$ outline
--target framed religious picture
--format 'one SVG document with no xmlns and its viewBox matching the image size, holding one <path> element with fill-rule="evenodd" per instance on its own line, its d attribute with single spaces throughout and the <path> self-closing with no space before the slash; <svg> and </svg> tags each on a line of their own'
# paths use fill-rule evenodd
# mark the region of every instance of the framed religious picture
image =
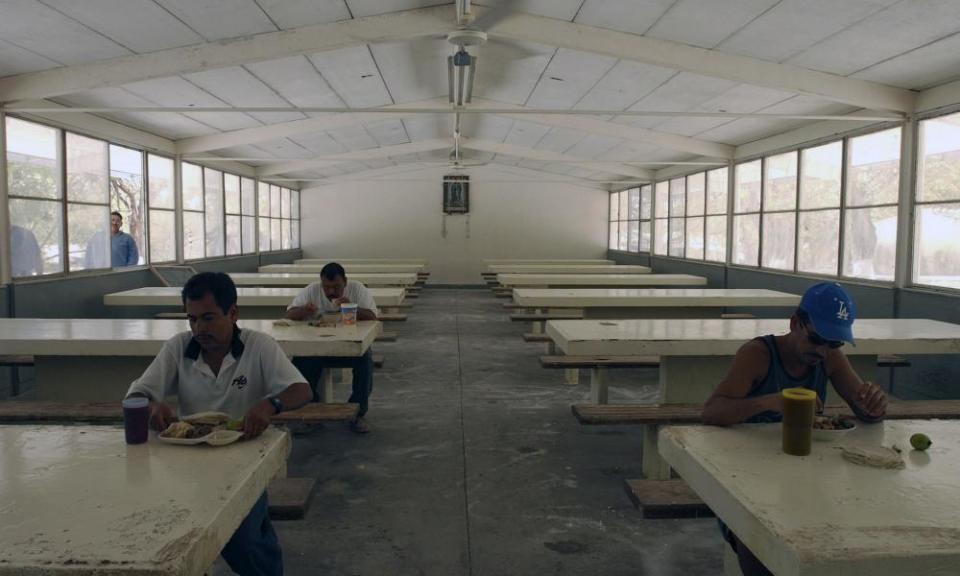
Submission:
<svg viewBox="0 0 960 576">
<path fill-rule="evenodd" d="M 448 175 L 443 177 L 443 212 L 449 214 L 464 214 L 469 212 L 469 176 L 465 175 Z"/>
</svg>

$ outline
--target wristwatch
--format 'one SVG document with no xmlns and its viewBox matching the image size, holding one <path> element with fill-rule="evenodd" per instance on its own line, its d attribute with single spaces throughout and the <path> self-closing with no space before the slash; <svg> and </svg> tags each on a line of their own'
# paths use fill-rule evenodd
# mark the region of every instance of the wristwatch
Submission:
<svg viewBox="0 0 960 576">
<path fill-rule="evenodd" d="M 276 396 L 271 396 L 267 398 L 275 410 L 275 414 L 278 414 L 282 412 L 284 408 L 283 404 L 280 399 Z"/>
</svg>

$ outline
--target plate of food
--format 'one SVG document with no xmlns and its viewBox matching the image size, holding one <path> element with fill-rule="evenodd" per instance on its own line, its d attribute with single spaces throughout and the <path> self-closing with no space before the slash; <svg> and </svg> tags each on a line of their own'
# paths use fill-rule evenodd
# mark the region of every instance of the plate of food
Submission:
<svg viewBox="0 0 960 576">
<path fill-rule="evenodd" d="M 229 415 L 218 412 L 203 412 L 184 417 L 179 421 L 172 423 L 157 436 L 162 441 L 170 444 L 181 445 L 195 445 L 205 443 L 214 446 L 223 446 L 235 442 L 243 437 L 242 426 L 242 421 L 230 420 Z"/>
<path fill-rule="evenodd" d="M 817 416 L 814 420 L 812 438 L 818 441 L 830 441 L 842 436 L 856 428 L 856 424 L 854 420 L 848 417 L 840 416 Z"/>
</svg>

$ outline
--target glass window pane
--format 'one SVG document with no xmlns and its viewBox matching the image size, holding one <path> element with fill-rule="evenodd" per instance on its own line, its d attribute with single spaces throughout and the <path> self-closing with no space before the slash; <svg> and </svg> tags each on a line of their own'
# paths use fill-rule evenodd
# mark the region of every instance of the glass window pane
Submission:
<svg viewBox="0 0 960 576">
<path fill-rule="evenodd" d="M 291 223 L 291 229 L 292 247 L 296 249 L 300 249 L 300 222 L 297 220 L 293 220 Z"/>
<path fill-rule="evenodd" d="M 644 220 L 648 220 L 651 218 L 652 202 L 652 186 L 647 185 L 642 187 L 641 186 L 640 211 L 640 219 Z"/>
<path fill-rule="evenodd" d="M 669 256 L 684 257 L 684 241 L 685 237 L 684 218 L 669 218 Z"/>
<path fill-rule="evenodd" d="M 272 250 L 277 251 L 282 249 L 281 231 L 280 220 L 271 218 L 270 223 L 271 244 Z"/>
<path fill-rule="evenodd" d="M 708 216 L 706 220 L 706 246 L 705 259 L 709 261 L 721 262 L 725 262 L 726 258 L 726 244 L 727 236 L 726 215 L 717 215 L 715 216 Z"/>
<path fill-rule="evenodd" d="M 763 232 L 762 267 L 784 270 L 793 270 L 794 264 L 794 253 L 796 233 L 796 212 L 787 212 L 785 213 L 764 213 L 763 218 Z"/>
<path fill-rule="evenodd" d="M 765 212 L 784 210 L 792 210 L 796 208 L 797 164 L 797 151 L 773 156 L 766 158 L 766 169 L 764 175 L 764 203 L 763 208 Z"/>
<path fill-rule="evenodd" d="M 922 121 L 920 127 L 921 154 L 919 159 L 917 193 L 917 200 L 923 202 L 960 199 L 960 113 Z"/>
<path fill-rule="evenodd" d="M 638 220 L 640 212 L 639 199 L 639 188 L 635 188 L 628 191 L 628 202 L 629 206 L 628 217 L 629 220 Z"/>
<path fill-rule="evenodd" d="M 56 129 L 10 117 L 6 117 L 6 128 L 8 183 L 8 195 L 40 198 L 61 198 L 58 135 Z"/>
<path fill-rule="evenodd" d="M 848 170 L 848 187 L 846 201 L 847 206 L 865 206 L 881 204 L 893 204 L 897 202 L 900 176 L 899 164 L 901 132 L 900 127 L 856 138 L 849 139 L 850 153 L 850 164 Z"/>
<path fill-rule="evenodd" d="M 654 255 L 666 255 L 668 250 L 669 236 L 668 220 L 664 218 L 665 219 L 655 219 Z"/>
<path fill-rule="evenodd" d="M 914 282 L 922 284 L 960 289 L 960 245 L 957 240 L 960 229 L 960 203 L 918 206 L 916 222 L 914 268 Z"/>
<path fill-rule="evenodd" d="M 289 220 L 281 220 L 281 241 L 282 249 L 287 250 L 291 248 Z"/>
<path fill-rule="evenodd" d="M 651 234 L 651 222 L 647 221 L 642 221 L 640 224 L 640 237 L 639 250 L 642 252 L 650 252 Z"/>
<path fill-rule="evenodd" d="M 258 216 L 267 217 L 270 215 L 270 198 L 269 185 L 262 182 L 258 184 Z"/>
<path fill-rule="evenodd" d="M 226 218 L 226 255 L 236 255 L 241 253 L 241 216 L 229 215 Z"/>
<path fill-rule="evenodd" d="M 846 211 L 844 224 L 843 275 L 868 279 L 893 281 L 894 275 L 897 228 L 897 206 L 888 207 L 853 209 Z"/>
<path fill-rule="evenodd" d="M 271 218 L 279 218 L 281 214 L 280 199 L 281 195 L 279 186 L 270 185 L 270 212 Z"/>
<path fill-rule="evenodd" d="M 226 214 L 240 214 L 240 190 L 239 177 L 232 174 L 225 173 L 223 176 L 224 186 L 224 209 Z"/>
<path fill-rule="evenodd" d="M 205 167 L 205 193 L 204 197 L 205 207 L 205 239 L 206 257 L 222 256 L 224 252 L 224 242 L 223 205 L 222 172 Z"/>
<path fill-rule="evenodd" d="M 718 215 L 727 213 L 728 183 L 728 168 L 721 168 L 707 172 L 707 202 L 706 209 L 708 214 Z"/>
<path fill-rule="evenodd" d="M 119 212 L 122 218 L 121 233 L 128 233 L 136 244 L 137 253 L 136 265 L 129 262 L 112 262 L 113 266 L 141 265 L 146 263 L 146 234 L 143 186 L 143 154 L 139 151 L 110 144 L 110 188 L 111 210 Z"/>
<path fill-rule="evenodd" d="M 183 220 L 183 257 L 188 260 L 203 258 L 205 242 L 204 237 L 204 217 L 203 213 L 193 212 L 185 212 L 182 214 Z"/>
<path fill-rule="evenodd" d="M 670 181 L 669 186 L 670 203 L 669 210 L 669 214 L 670 218 L 681 217 L 685 215 L 685 202 L 686 198 L 685 191 L 685 178 L 677 178 Z"/>
<path fill-rule="evenodd" d="M 242 213 L 244 216 L 254 216 L 256 207 L 255 192 L 255 180 L 248 178 L 241 178 Z"/>
<path fill-rule="evenodd" d="M 148 194 L 150 207 L 156 208 L 175 209 L 174 191 L 174 164 L 172 159 L 148 154 L 148 169 L 149 179 Z"/>
<path fill-rule="evenodd" d="M 271 249 L 271 243 L 270 218 L 258 218 L 258 237 L 259 251 L 264 252 L 269 252 Z"/>
<path fill-rule="evenodd" d="M 699 173 L 687 177 L 686 183 L 687 195 L 687 205 L 686 207 L 688 216 L 699 216 L 704 214 L 705 206 L 705 173 Z"/>
<path fill-rule="evenodd" d="M 758 212 L 760 208 L 761 190 L 761 160 L 757 160 L 750 162 L 735 166 L 734 203 L 734 213 Z"/>
<path fill-rule="evenodd" d="M 751 266 L 757 266 L 759 262 L 759 215 L 754 213 L 749 215 L 737 215 L 733 217 L 732 262 L 736 264 Z"/>
<path fill-rule="evenodd" d="M 842 141 L 839 141 L 817 147 L 806 149 L 801 152 L 800 209 L 835 207 L 839 207 L 842 175 L 842 162 L 843 152 Z"/>
<path fill-rule="evenodd" d="M 799 243 L 797 257 L 797 271 L 829 275 L 838 275 L 839 245 L 839 210 L 823 210 L 814 212 L 799 212 Z"/>
<path fill-rule="evenodd" d="M 108 147 L 105 141 L 89 138 L 71 133 L 66 133 L 67 195 L 68 201 L 94 203 L 106 205 L 109 201 L 109 193 L 107 184 L 108 174 Z"/>
<path fill-rule="evenodd" d="M 609 193 L 609 221 L 613 222 L 619 220 L 619 196 L 615 193 Z"/>
<path fill-rule="evenodd" d="M 608 249 L 613 250 L 617 250 L 619 242 L 619 221 L 612 221 L 609 225 Z"/>
<path fill-rule="evenodd" d="M 627 220 L 629 215 L 629 201 L 628 194 L 625 190 L 618 193 L 619 209 L 619 219 L 623 221 Z"/>
<path fill-rule="evenodd" d="M 685 257 L 689 259 L 703 260 L 704 256 L 704 219 L 701 215 L 700 217 L 688 217 L 686 220 L 686 238 Z"/>
<path fill-rule="evenodd" d="M 290 190 L 286 188 L 281 188 L 281 214 L 282 218 L 289 219 L 290 217 Z"/>
<path fill-rule="evenodd" d="M 73 271 L 111 267 L 110 211 L 108 206 L 100 205 L 67 204 L 69 270 Z"/>
<path fill-rule="evenodd" d="M 291 191 L 291 218 L 296 219 L 300 219 L 300 192 L 295 190 Z"/>
<path fill-rule="evenodd" d="M 256 252 L 256 218 L 251 216 L 242 216 L 242 250 L 244 254 L 252 253 Z"/>
<path fill-rule="evenodd" d="M 203 176 L 202 167 L 195 165 L 186 163 L 182 163 L 181 167 L 182 203 L 183 210 L 202 211 L 204 206 L 203 191 Z"/>
<path fill-rule="evenodd" d="M 150 259 L 152 263 L 168 262 L 176 260 L 175 231 L 175 212 L 166 210 L 150 210 Z"/>
<path fill-rule="evenodd" d="M 62 204 L 57 201 L 46 201 L 23 199 L 9 199 L 11 227 L 11 248 L 13 277 L 20 277 L 63 272 L 63 265 L 61 252 L 62 240 Z"/>
<path fill-rule="evenodd" d="M 632 252 L 639 252 L 639 221 L 634 220 L 629 222 L 629 237 L 628 250 Z"/>
<path fill-rule="evenodd" d="M 618 228 L 618 250 L 625 251 L 627 250 L 629 241 L 628 234 L 628 226 L 626 221 L 621 221 Z"/>
<path fill-rule="evenodd" d="M 662 182 L 658 182 L 655 187 L 655 205 L 654 216 L 657 218 L 664 218 L 668 217 L 669 196 L 669 181 L 664 181 Z"/>
</svg>

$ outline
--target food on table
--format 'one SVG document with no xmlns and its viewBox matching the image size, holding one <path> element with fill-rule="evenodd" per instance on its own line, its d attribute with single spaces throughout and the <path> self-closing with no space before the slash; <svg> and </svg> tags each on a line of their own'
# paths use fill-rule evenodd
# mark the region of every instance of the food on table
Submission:
<svg viewBox="0 0 960 576">
<path fill-rule="evenodd" d="M 829 430 L 838 431 L 853 429 L 856 425 L 847 418 L 836 416 L 819 416 L 814 419 L 813 428 L 817 430 Z"/>
<path fill-rule="evenodd" d="M 900 453 L 890 448 L 882 446 L 874 447 L 844 447 L 842 450 L 842 457 L 852 463 L 859 465 L 883 469 L 903 469 L 905 464 Z"/>
<path fill-rule="evenodd" d="M 228 415 L 220 412 L 203 412 L 184 417 L 183 420 L 170 424 L 159 436 L 166 438 L 182 438 L 191 439 L 204 437 L 219 429 L 239 430 L 242 426 L 242 420 L 230 420 Z"/>
<path fill-rule="evenodd" d="M 931 439 L 926 435 L 922 433 L 916 433 L 911 436 L 910 441 L 913 448 L 920 451 L 924 451 L 928 449 L 932 444 Z"/>
</svg>

